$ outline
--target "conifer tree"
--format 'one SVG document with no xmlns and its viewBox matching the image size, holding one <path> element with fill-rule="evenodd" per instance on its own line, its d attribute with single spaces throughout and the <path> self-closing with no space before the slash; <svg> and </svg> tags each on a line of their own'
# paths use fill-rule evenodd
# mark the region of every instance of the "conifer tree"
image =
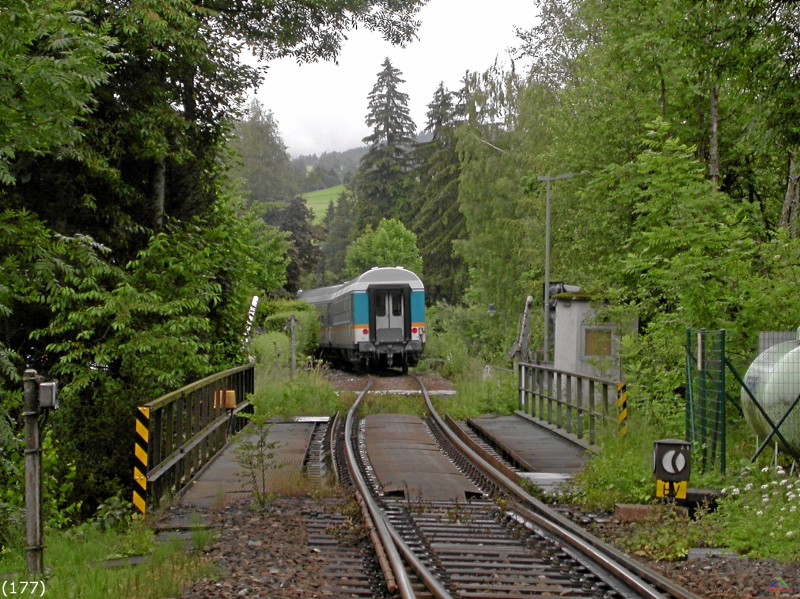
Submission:
<svg viewBox="0 0 800 599">
<path fill-rule="evenodd" d="M 327 232 L 327 239 L 322 245 L 322 255 L 317 267 L 318 283 L 323 285 L 341 282 L 344 276 L 345 258 L 354 228 L 353 224 L 356 214 L 356 205 L 351 191 L 347 188 L 329 208 L 322 225 Z"/>
<path fill-rule="evenodd" d="M 232 145 L 240 156 L 241 163 L 236 173 L 244 180 L 244 191 L 249 201 L 254 204 L 267 204 L 271 202 L 285 202 L 300 192 L 301 176 L 293 166 L 286 147 L 280 134 L 279 127 L 272 112 L 264 107 L 258 100 L 252 99 L 244 119 L 236 123 Z"/>
<path fill-rule="evenodd" d="M 419 248 L 425 267 L 427 294 L 432 301 L 444 300 L 450 303 L 461 303 L 466 284 L 466 269 L 460 257 L 453 254 L 453 240 L 463 237 L 465 233 L 464 219 L 458 208 L 458 184 L 460 169 L 455 132 L 459 117 L 452 93 L 441 82 L 428 106 L 426 133 L 432 134 L 432 140 L 418 147 L 414 153 L 416 167 L 414 173 L 415 188 L 412 194 L 412 211 L 416 216 L 410 223 L 412 230 L 417 234 Z"/>
<path fill-rule="evenodd" d="M 383 217 L 401 215 L 403 200 L 406 196 L 408 155 L 414 145 L 415 125 L 410 115 L 408 105 L 408 95 L 400 91 L 399 86 L 403 83 L 402 74 L 387 57 L 382 64 L 383 68 L 370 94 L 366 124 L 372 128 L 372 134 L 362 139 L 369 147 L 369 151 L 361 160 L 355 187 L 359 211 L 358 229 L 363 229 L 366 224 L 374 225 Z"/>
</svg>

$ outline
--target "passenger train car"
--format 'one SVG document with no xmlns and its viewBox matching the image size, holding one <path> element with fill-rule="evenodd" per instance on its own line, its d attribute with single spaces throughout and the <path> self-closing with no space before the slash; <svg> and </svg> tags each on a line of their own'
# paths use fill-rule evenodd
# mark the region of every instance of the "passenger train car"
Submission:
<svg viewBox="0 0 800 599">
<path fill-rule="evenodd" d="M 391 367 L 399 364 L 406 373 L 409 366 L 416 366 L 424 348 L 426 335 L 424 286 L 417 274 L 400 267 L 376 267 L 343 284 L 299 292 L 297 298 L 315 306 L 320 314 L 319 353 L 324 359 L 347 362 L 365 367 L 374 365 Z"/>
</svg>

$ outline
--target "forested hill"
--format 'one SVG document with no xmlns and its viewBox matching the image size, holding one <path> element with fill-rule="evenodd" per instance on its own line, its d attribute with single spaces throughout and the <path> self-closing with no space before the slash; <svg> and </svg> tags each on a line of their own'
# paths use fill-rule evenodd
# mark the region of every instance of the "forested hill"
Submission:
<svg viewBox="0 0 800 599">
<path fill-rule="evenodd" d="M 339 181 L 325 187 L 332 186 L 336 184 L 350 182 L 358 170 L 360 159 L 369 151 L 367 146 L 342 151 L 338 151 L 324 152 L 319 156 L 315 154 L 307 155 L 302 155 L 292 161 L 300 165 L 305 170 L 318 169 L 335 173 Z"/>
<path fill-rule="evenodd" d="M 312 186 L 305 191 L 312 191 L 339 184 L 351 182 L 354 175 L 358 172 L 360 160 L 370 151 L 368 145 L 343 151 L 327 151 L 318 156 L 317 154 L 301 155 L 291 161 L 298 166 L 300 170 L 308 172 L 314 170 L 337 174 L 338 182 L 334 182 L 329 178 L 324 181 L 330 185 L 318 186 Z M 420 133 L 414 138 L 417 144 L 426 143 L 432 139 L 432 133 Z"/>
</svg>

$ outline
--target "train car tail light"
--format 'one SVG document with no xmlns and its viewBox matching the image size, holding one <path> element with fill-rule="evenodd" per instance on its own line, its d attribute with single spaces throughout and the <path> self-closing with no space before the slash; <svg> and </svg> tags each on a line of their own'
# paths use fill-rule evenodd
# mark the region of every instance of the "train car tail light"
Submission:
<svg viewBox="0 0 800 599">
<path fill-rule="evenodd" d="M 369 333 L 369 329 L 367 328 L 362 329 L 362 335 L 368 335 Z"/>
<path fill-rule="evenodd" d="M 411 330 L 412 334 L 416 335 L 418 333 L 418 329 L 417 327 L 413 327 Z"/>
</svg>

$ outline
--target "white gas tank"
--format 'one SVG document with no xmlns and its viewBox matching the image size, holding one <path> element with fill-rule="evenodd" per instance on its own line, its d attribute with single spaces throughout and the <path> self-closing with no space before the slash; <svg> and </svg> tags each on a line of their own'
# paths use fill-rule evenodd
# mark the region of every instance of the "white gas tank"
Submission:
<svg viewBox="0 0 800 599">
<path fill-rule="evenodd" d="M 800 394 L 800 341 L 790 341 L 777 344 L 767 349 L 751 364 L 745 376 L 745 382 L 773 423 L 777 425 Z M 772 432 L 771 428 L 746 391 L 742 388 L 741 395 L 743 413 L 748 424 L 762 440 Z M 791 447 L 787 449 L 800 454 L 800 405 L 796 405 L 779 429 Z M 779 442 L 779 438 L 773 435 L 772 442 Z"/>
</svg>

